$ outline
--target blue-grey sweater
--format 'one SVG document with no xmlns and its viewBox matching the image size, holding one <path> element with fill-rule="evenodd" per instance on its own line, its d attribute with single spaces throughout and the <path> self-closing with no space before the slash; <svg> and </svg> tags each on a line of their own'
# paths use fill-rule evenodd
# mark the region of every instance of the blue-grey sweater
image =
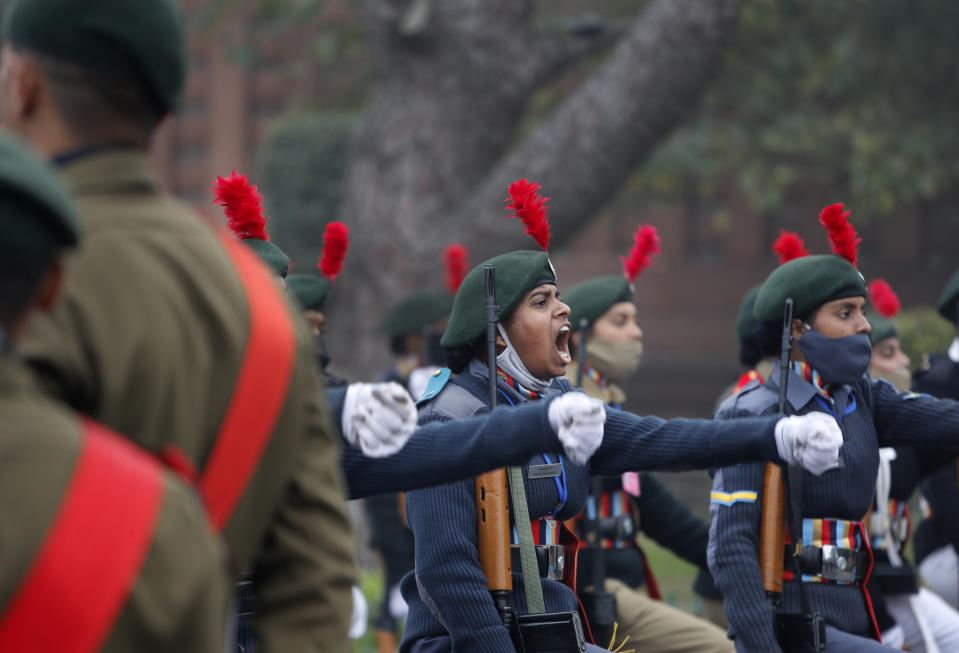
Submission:
<svg viewBox="0 0 959 653">
<path fill-rule="evenodd" d="M 803 471 L 801 508 L 804 517 L 857 521 L 865 516 L 873 500 L 878 468 L 880 446 L 921 445 L 953 445 L 959 442 L 959 403 L 911 393 L 899 394 L 891 384 L 864 377 L 853 386 L 844 386 L 855 399 L 855 409 L 841 419 L 844 466 L 817 477 Z M 779 652 L 773 632 L 773 613 L 765 597 L 757 557 L 764 474 L 764 465 L 746 464 L 722 468 L 714 476 L 714 493 L 755 492 L 756 500 L 712 501 L 708 560 L 710 569 L 725 598 L 725 611 L 737 640 L 737 651 Z M 859 587 L 854 585 L 806 583 L 811 609 L 822 614 L 828 624 L 850 633 L 869 637 L 872 621 Z M 717 416 L 724 419 L 773 413 L 778 407 L 778 380 L 772 377 L 764 385 L 750 387 L 722 404 Z M 826 412 L 813 385 L 790 371 L 787 397 L 792 413 Z M 783 606 L 789 612 L 799 612 L 798 583 L 784 583 Z"/>
<path fill-rule="evenodd" d="M 431 638 L 450 639 L 439 648 L 465 653 L 514 653 L 514 648 L 492 601 L 477 556 L 476 516 L 473 479 L 408 493 L 407 498 L 408 523 L 415 533 L 416 570 L 403 578 L 402 592 L 410 607 L 401 652 L 408 653 L 419 642 Z M 773 435 L 776 418 L 764 417 L 735 422 L 715 422 L 699 420 L 664 420 L 654 417 L 640 417 L 620 411 L 608 411 L 603 443 L 586 468 L 564 460 L 568 489 L 567 499 L 556 518 L 567 519 L 582 511 L 589 491 L 589 473 L 609 475 L 638 470 L 662 470 L 679 471 L 744 460 L 778 460 Z M 420 410 L 420 423 L 444 422 L 464 415 L 464 404 L 479 414 L 488 395 L 486 367 L 475 360 L 467 370 L 453 379 L 447 387 Z M 554 478 L 526 479 L 525 486 L 531 520 L 547 516 L 561 503 Z M 574 593 L 557 581 L 541 580 L 547 611 L 570 611 L 578 608 Z M 513 606 L 519 614 L 527 612 L 522 579 L 517 569 L 513 575 Z M 555 379 L 543 398 L 549 399 L 572 389 L 566 379 Z M 497 387 L 519 408 L 525 400 L 502 380 Z M 535 455 L 524 467 L 524 478 L 529 464 L 543 464 L 543 456 Z"/>
</svg>

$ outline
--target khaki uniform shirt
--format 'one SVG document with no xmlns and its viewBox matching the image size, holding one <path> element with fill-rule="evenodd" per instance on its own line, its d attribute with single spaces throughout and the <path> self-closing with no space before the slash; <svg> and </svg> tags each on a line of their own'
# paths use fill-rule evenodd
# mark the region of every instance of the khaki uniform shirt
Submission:
<svg viewBox="0 0 959 653">
<path fill-rule="evenodd" d="M 183 653 L 206 653 L 223 650 L 228 597 L 231 590 L 224 549 L 210 529 L 205 514 L 194 492 L 168 472 L 164 473 L 160 512 L 146 558 L 102 650 L 106 652 Z M 27 370 L 4 356 L 0 356 L 0 421 L 4 426 L 0 439 L 0 521 L 3 525 L 0 564 L 0 612 L 4 611 L 29 570 L 62 503 L 77 462 L 81 444 L 81 420 L 42 395 Z M 79 590 L 93 595 L 99 588 L 89 586 Z M 122 538 L 122 525 L 108 524 Z"/>
<path fill-rule="evenodd" d="M 53 314 L 32 319 L 21 347 L 46 389 L 71 405 L 158 454 L 170 445 L 178 447 L 202 473 L 229 403 L 244 355 L 249 326 L 247 303 L 239 278 L 213 228 L 195 211 L 160 191 L 143 151 L 113 149 L 86 155 L 60 168 L 75 198 L 87 233 L 81 251 L 70 263 L 64 296 Z M 290 387 L 277 425 L 255 471 L 224 532 L 237 575 L 253 563 L 256 568 L 258 613 L 254 623 L 261 651 L 345 651 L 355 568 L 339 463 L 339 437 L 328 422 L 309 334 L 291 305 L 297 345 Z"/>
</svg>

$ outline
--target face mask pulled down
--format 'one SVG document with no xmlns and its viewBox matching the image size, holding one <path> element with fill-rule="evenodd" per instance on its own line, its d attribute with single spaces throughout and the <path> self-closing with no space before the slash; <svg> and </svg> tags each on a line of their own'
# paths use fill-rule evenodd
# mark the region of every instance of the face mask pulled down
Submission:
<svg viewBox="0 0 959 653">
<path fill-rule="evenodd" d="M 639 367 L 643 350 L 643 343 L 638 340 L 619 343 L 606 340 L 602 338 L 595 337 L 587 340 L 586 352 L 594 368 L 613 382 L 620 383 L 631 377 Z"/>
<path fill-rule="evenodd" d="M 835 338 L 830 338 L 811 328 L 797 341 L 797 345 L 811 367 L 819 373 L 823 381 L 828 385 L 850 385 L 856 383 L 865 373 L 869 367 L 873 351 L 867 334 L 860 334 Z"/>
</svg>

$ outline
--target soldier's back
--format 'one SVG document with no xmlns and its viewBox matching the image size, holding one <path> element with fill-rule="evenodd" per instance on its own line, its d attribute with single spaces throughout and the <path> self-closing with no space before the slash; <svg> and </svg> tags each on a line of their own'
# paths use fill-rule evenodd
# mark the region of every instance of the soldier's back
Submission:
<svg viewBox="0 0 959 653">
<path fill-rule="evenodd" d="M 274 308 L 284 315 L 293 340 L 287 373 L 269 345 L 256 370 L 250 370 L 251 298 L 242 281 L 236 258 L 253 260 L 253 254 L 237 243 L 228 251 L 216 228 L 188 207 L 160 191 L 144 153 L 131 150 L 110 150 L 80 158 L 61 170 L 74 194 L 89 237 L 71 265 L 62 302 L 51 316 L 32 320 L 22 347 L 28 361 L 50 392 L 153 452 L 195 468 L 202 477 L 226 416 L 242 402 L 256 415 L 270 390 L 278 389 L 276 422 L 223 529 L 237 572 L 247 566 L 258 551 L 263 620 L 271 619 L 271 601 L 292 607 L 301 599 L 314 606 L 315 624 L 306 618 L 287 626 L 314 641 L 325 628 L 346 629 L 353 551 L 343 501 L 337 437 L 329 426 L 307 332 L 266 271 L 250 261 Z M 256 389 L 239 403 L 235 395 L 241 370 Z M 280 580 L 291 568 L 299 568 L 298 578 L 275 593 L 270 579 Z M 260 342 L 275 344 L 281 337 L 260 331 Z M 227 464 L 228 472 L 241 474 L 240 465 Z"/>
</svg>

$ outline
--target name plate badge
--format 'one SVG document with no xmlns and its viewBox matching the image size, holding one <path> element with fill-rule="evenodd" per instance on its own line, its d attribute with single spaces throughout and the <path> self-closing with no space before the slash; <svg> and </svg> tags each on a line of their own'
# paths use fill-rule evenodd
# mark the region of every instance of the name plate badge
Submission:
<svg viewBox="0 0 959 653">
<path fill-rule="evenodd" d="M 553 463 L 551 464 L 546 464 L 530 465 L 528 469 L 528 475 L 529 479 L 556 477 L 560 476 L 562 471 L 562 467 L 561 463 Z"/>
</svg>

